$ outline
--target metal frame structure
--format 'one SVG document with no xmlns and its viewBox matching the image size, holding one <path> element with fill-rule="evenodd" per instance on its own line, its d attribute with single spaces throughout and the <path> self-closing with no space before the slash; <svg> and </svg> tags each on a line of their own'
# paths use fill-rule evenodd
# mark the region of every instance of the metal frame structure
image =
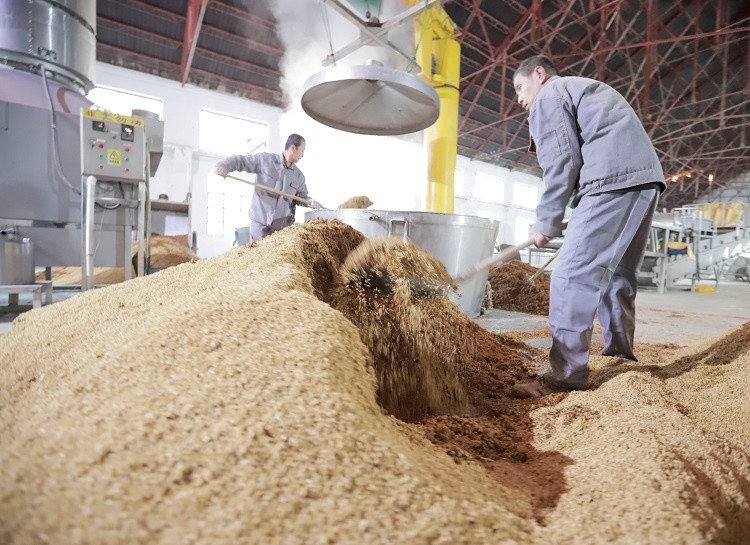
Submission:
<svg viewBox="0 0 750 545">
<path fill-rule="evenodd" d="M 535 157 L 527 152 L 528 134 L 525 112 L 516 104 L 511 82 L 513 70 L 524 58 L 540 52 L 551 57 L 564 73 L 602 79 L 620 91 L 638 112 L 656 147 L 668 178 L 668 190 L 662 195 L 661 206 L 672 208 L 691 203 L 738 180 L 747 184 L 750 161 L 750 6 L 746 0 L 526 0 L 451 0 L 441 3 L 460 30 L 461 62 L 458 150 L 462 156 L 540 175 Z M 275 106 L 284 106 L 279 61 L 284 51 L 269 1 L 190 0 L 186 3 L 169 0 L 97 0 L 97 59 L 207 88 L 218 88 Z M 378 28 L 372 31 L 382 39 Z"/>
</svg>

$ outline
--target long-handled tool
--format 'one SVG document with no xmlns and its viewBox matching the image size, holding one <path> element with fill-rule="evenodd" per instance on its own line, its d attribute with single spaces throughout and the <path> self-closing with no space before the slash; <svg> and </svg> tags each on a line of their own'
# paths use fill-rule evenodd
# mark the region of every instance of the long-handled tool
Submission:
<svg viewBox="0 0 750 545">
<path fill-rule="evenodd" d="M 534 239 L 530 239 L 517 246 L 513 246 L 506 248 L 502 251 L 478 263 L 471 268 L 459 274 L 453 278 L 456 283 L 461 282 L 495 265 L 505 262 L 513 255 L 534 244 Z"/>
<path fill-rule="evenodd" d="M 534 273 L 530 276 L 528 280 L 533 283 L 536 278 L 543 273 L 543 272 L 552 262 L 557 257 L 560 252 L 561 248 L 558 248 L 548 260 Z"/>
<path fill-rule="evenodd" d="M 293 199 L 310 208 L 319 209 L 323 209 L 326 208 L 316 201 L 312 199 L 299 197 L 299 196 L 284 192 L 271 187 L 238 177 L 229 174 L 225 177 L 255 186 L 262 190 Z"/>
</svg>

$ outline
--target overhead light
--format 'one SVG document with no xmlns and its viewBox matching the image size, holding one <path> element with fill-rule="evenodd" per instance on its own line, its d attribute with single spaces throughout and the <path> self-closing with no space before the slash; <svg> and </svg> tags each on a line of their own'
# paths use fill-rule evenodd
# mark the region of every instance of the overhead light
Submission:
<svg viewBox="0 0 750 545">
<path fill-rule="evenodd" d="M 435 90 L 421 77 L 406 72 L 385 67 L 375 61 L 368 65 L 338 66 L 326 69 L 309 77 L 303 86 L 301 104 L 304 111 L 314 119 L 325 125 L 348 132 L 373 135 L 396 135 L 416 132 L 431 126 L 439 117 L 439 98 Z"/>
</svg>

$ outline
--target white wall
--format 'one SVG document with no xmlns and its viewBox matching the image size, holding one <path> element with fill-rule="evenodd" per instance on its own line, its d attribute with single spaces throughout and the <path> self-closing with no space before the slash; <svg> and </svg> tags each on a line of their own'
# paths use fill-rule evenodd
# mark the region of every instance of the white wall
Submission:
<svg viewBox="0 0 750 545">
<path fill-rule="evenodd" d="M 162 99 L 165 128 L 165 149 L 159 168 L 151 183 L 151 197 L 165 192 L 173 201 L 183 201 L 188 193 L 192 193 L 192 228 L 198 233 L 198 254 L 207 257 L 229 250 L 233 237 L 210 237 L 206 235 L 206 199 L 208 174 L 219 157 L 199 150 L 199 112 L 204 109 L 269 123 L 270 127 L 269 151 L 281 153 L 287 133 L 296 132 L 307 138 L 306 155 L 299 165 L 305 174 L 311 197 L 332 208 L 355 195 L 367 195 L 374 202 L 373 209 L 420 210 L 425 187 L 427 161 L 419 133 L 397 137 L 384 137 L 361 135 L 331 129 L 309 118 L 297 107 L 287 112 L 239 97 L 200 88 L 102 63 L 97 63 L 96 84 L 103 86 Z M 488 164 L 458 157 L 457 167 L 463 169 L 465 184 L 457 188 L 455 213 L 486 216 L 501 221 L 500 242 L 512 242 L 525 239 L 527 233 L 515 233 L 517 218 L 533 220 L 533 210 L 512 206 L 513 183 L 517 181 L 541 188 L 541 179 Z M 472 192 L 473 182 L 477 173 L 489 174 L 503 179 L 496 202 L 475 199 Z M 305 209 L 299 207 L 297 221 L 303 221 Z"/>
<path fill-rule="evenodd" d="M 463 171 L 463 183 L 457 182 L 455 188 L 455 213 L 481 216 L 500 221 L 500 227 L 498 237 L 498 243 L 516 244 L 528 239 L 528 230 L 519 225 L 530 225 L 534 222 L 535 213 L 534 208 L 517 206 L 513 204 L 514 200 L 513 193 L 516 183 L 526 184 L 537 188 L 540 196 L 543 189 L 543 183 L 540 178 L 524 173 L 485 163 L 471 160 L 465 157 L 459 156 L 457 160 L 457 167 Z M 477 173 L 493 176 L 501 179 L 502 183 L 498 188 L 497 197 L 491 201 L 485 197 L 478 198 L 474 187 Z"/>
<path fill-rule="evenodd" d="M 272 146 L 281 147 L 278 125 L 282 110 L 241 98 L 188 85 L 181 86 L 178 82 L 98 62 L 96 66 L 96 85 L 152 96 L 163 100 L 163 111 L 165 150 L 158 170 L 152 181 L 151 194 L 167 193 L 171 200 L 182 201 L 189 190 L 189 177 L 192 151 L 198 149 L 198 117 L 201 109 L 207 109 L 245 118 L 268 122 L 271 127 L 270 141 Z"/>
</svg>

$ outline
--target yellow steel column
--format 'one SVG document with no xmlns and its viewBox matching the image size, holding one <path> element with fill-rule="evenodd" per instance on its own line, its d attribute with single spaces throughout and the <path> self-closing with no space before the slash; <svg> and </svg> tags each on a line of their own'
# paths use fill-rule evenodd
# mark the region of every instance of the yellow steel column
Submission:
<svg viewBox="0 0 750 545">
<path fill-rule="evenodd" d="M 426 197 L 426 211 L 452 213 L 454 209 L 454 178 L 457 150 L 460 63 L 460 43 L 454 38 L 455 25 L 442 7 L 436 3 L 420 13 L 415 23 L 415 40 L 417 44 L 416 60 L 422 69 L 421 75 L 432 84 L 438 94 L 440 101 L 440 112 L 438 120 L 430 127 L 425 130 L 425 144 L 428 154 L 428 175 Z M 408 5 L 415 5 L 422 0 L 403 0 Z"/>
</svg>

